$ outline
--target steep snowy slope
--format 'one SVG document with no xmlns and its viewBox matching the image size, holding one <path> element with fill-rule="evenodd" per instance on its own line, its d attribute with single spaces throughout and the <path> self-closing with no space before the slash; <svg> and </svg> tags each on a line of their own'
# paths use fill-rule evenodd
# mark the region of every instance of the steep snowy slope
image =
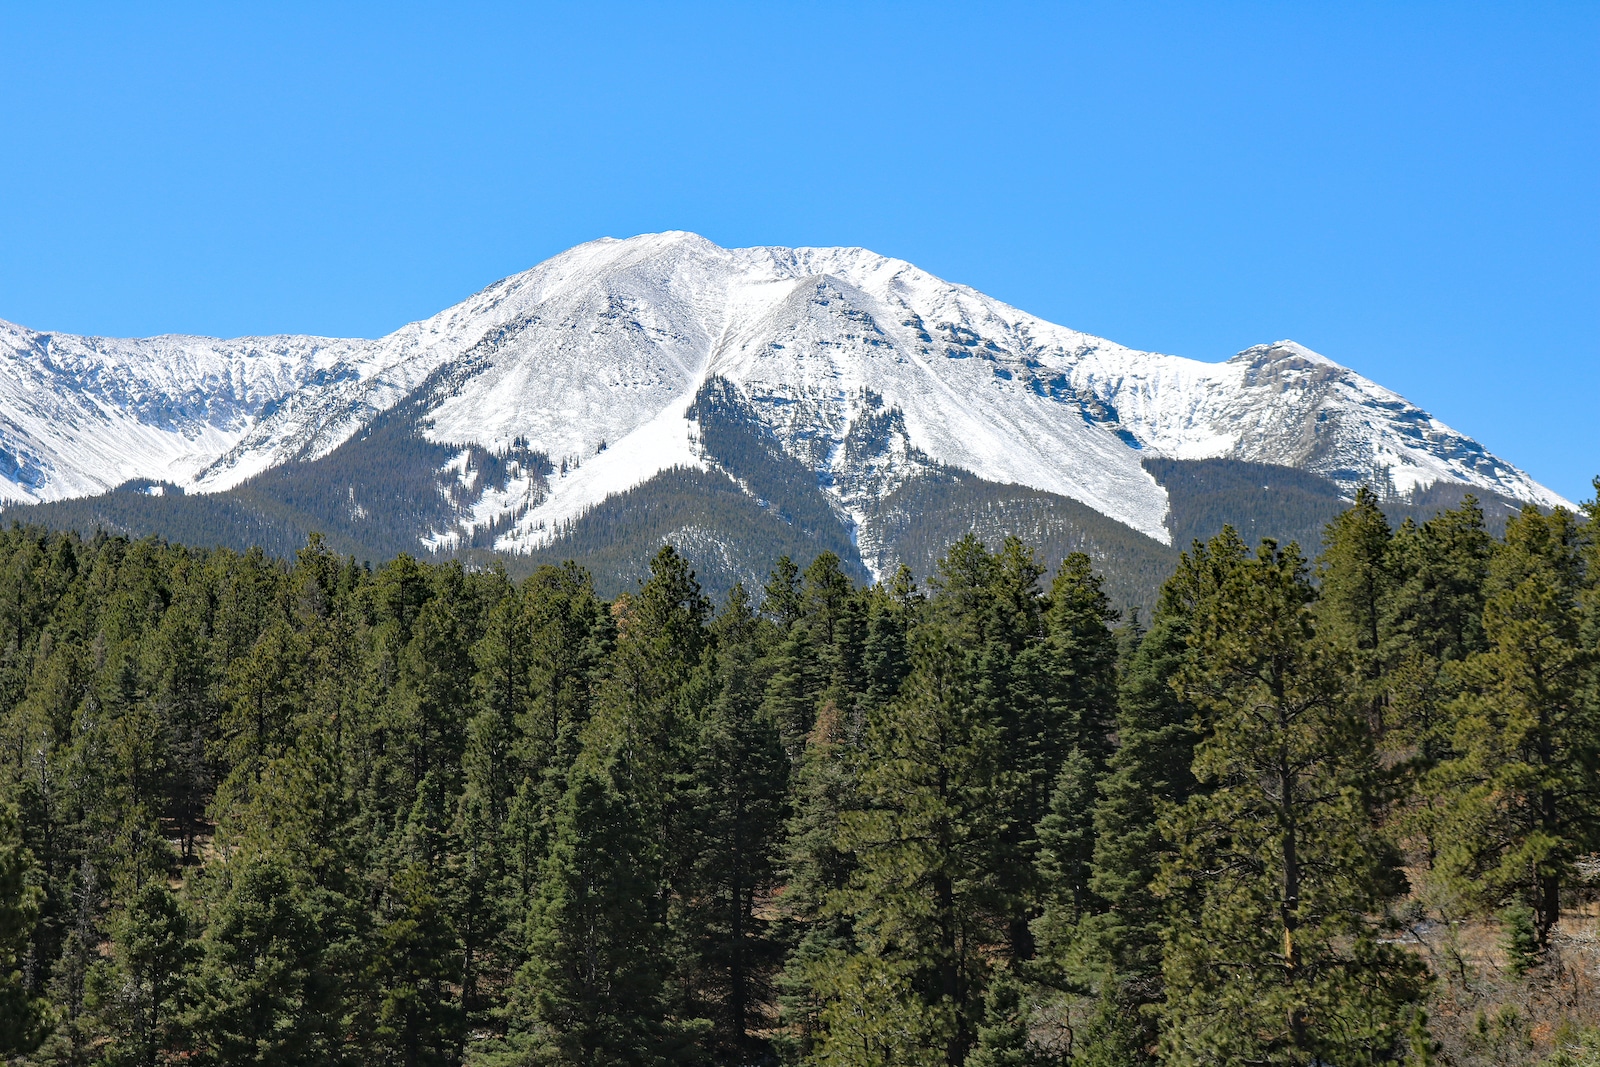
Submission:
<svg viewBox="0 0 1600 1067">
<path fill-rule="evenodd" d="M 891 491 L 930 462 L 1076 499 L 1159 540 L 1168 541 L 1165 492 L 1140 465 L 1144 456 L 1221 457 L 1291 464 L 1331 478 L 1350 490 L 1367 481 L 1405 492 L 1445 480 L 1552 506 L 1562 499 L 1394 394 L 1290 342 L 1252 350 L 1219 365 L 1140 352 L 1041 321 L 968 289 L 943 282 L 905 263 L 857 249 L 721 249 L 691 234 L 665 234 L 581 246 L 523 277 L 539 309 L 520 336 L 505 341 L 488 369 L 434 409 L 430 438 L 504 448 L 515 436 L 567 465 L 499 542 L 504 549 L 539 543 L 585 510 L 670 466 L 701 464 L 693 422 L 683 417 L 703 383 L 719 378 L 738 390 L 791 454 L 809 465 L 845 514 L 859 518 L 862 501 Z M 867 447 L 857 438 L 892 411 L 900 434 Z M 506 498 L 481 502 L 467 527 L 506 513 Z"/>
<path fill-rule="evenodd" d="M 0 321 L 0 502 L 29 502 L 101 493 L 133 477 L 161 477 L 184 482 L 240 440 L 262 414 L 286 397 L 329 387 L 350 355 L 368 343 L 309 337 L 271 337 L 228 340 L 178 336 L 125 340 L 41 333 Z"/>
<path fill-rule="evenodd" d="M 0 500 L 33 501 L 92 494 L 131 478 L 161 478 L 194 493 L 228 489 L 261 472 L 328 455 L 387 411 L 405 410 L 415 433 L 456 452 L 435 470 L 442 494 L 459 501 L 455 521 L 418 532 L 427 546 L 446 549 L 492 532 L 496 547 L 519 552 L 546 544 L 599 504 L 671 468 L 722 468 L 702 440 L 695 404 L 711 390 L 805 468 L 865 549 L 876 540 L 875 505 L 910 482 L 951 469 L 1075 500 L 1159 541 L 1170 542 L 1167 493 L 1141 464 L 1146 457 L 1240 459 L 1286 464 L 1329 478 L 1349 492 L 1368 481 L 1406 492 L 1450 482 L 1548 506 L 1566 501 L 1386 389 L 1290 342 L 1253 348 L 1220 365 L 1141 352 L 1045 322 L 971 290 L 862 249 L 723 249 L 693 234 L 670 233 L 586 243 L 376 342 L 305 338 L 100 340 L 0 329 Z M 550 460 L 502 464 L 491 485 L 472 456 L 513 454 Z"/>
</svg>

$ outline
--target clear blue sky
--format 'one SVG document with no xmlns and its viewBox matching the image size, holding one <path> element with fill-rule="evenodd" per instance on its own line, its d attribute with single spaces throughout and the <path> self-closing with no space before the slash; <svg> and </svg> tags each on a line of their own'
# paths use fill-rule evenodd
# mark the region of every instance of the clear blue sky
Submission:
<svg viewBox="0 0 1600 1067">
<path fill-rule="evenodd" d="M 828 4 L 484 6 L 1 5 L 0 317 L 41 329 L 108 334 L 301 332 L 377 336 L 582 240 L 672 228 L 695 230 L 722 244 L 855 244 L 903 258 L 1047 318 L 1131 345 L 1216 361 L 1250 344 L 1292 337 L 1399 391 L 1573 499 L 1587 498 L 1600 457 L 1600 4 Z"/>
</svg>

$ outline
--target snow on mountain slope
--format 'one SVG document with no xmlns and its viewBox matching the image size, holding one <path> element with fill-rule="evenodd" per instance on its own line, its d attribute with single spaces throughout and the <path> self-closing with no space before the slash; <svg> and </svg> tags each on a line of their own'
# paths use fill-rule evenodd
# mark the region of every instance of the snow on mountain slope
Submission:
<svg viewBox="0 0 1600 1067">
<path fill-rule="evenodd" d="M 584 245 L 523 276 L 521 291 L 536 298 L 489 366 L 433 411 L 429 438 L 496 448 L 520 436 L 533 448 L 579 464 L 504 537 L 502 548 L 538 542 L 588 507 L 672 465 L 696 464 L 692 427 L 681 415 L 706 380 L 720 376 L 742 390 L 790 453 L 816 470 L 848 513 L 853 482 L 846 443 L 856 422 L 884 407 L 901 411 L 912 443 L 934 461 L 968 470 L 992 481 L 1021 483 L 1076 498 L 1157 538 L 1165 538 L 1166 495 L 1123 441 L 1045 393 L 1027 390 L 982 349 L 973 360 L 973 323 L 995 333 L 988 300 L 861 250 L 722 249 L 694 235 L 668 234 Z M 916 303 L 956 338 L 936 343 L 926 332 Z"/>
<path fill-rule="evenodd" d="M 528 473 L 467 505 L 459 529 L 499 524 L 499 547 L 515 550 L 543 543 L 584 511 L 670 467 L 708 465 L 690 408 L 713 379 L 729 385 L 789 455 L 809 466 L 841 515 L 859 521 L 864 506 L 936 463 L 1070 497 L 1166 543 L 1167 494 L 1141 466 L 1143 457 L 1230 458 L 1289 464 L 1329 477 L 1348 489 L 1386 479 L 1401 492 L 1446 480 L 1549 506 L 1567 502 L 1393 393 L 1289 341 L 1251 349 L 1219 365 L 1141 352 L 1049 323 L 907 264 L 860 249 L 723 249 L 693 234 L 669 233 L 583 244 L 376 342 L 277 337 L 218 342 L 192 338 L 110 341 L 0 330 L 0 500 L 41 500 L 97 492 L 131 477 L 162 477 L 199 491 L 221 490 L 284 462 L 323 456 L 404 399 L 421 398 L 420 430 L 435 443 L 544 452 L 558 469 L 547 480 Z M 459 531 L 434 531 L 427 543 L 447 546 Z"/>
<path fill-rule="evenodd" d="M 849 446 L 856 425 L 884 408 L 901 412 L 909 445 L 936 462 L 1071 497 L 1165 542 L 1166 495 L 1139 463 L 1143 456 L 1226 457 L 1292 464 L 1331 477 L 1348 488 L 1387 477 L 1401 491 L 1448 479 L 1551 506 L 1562 499 L 1388 391 L 1291 343 L 1254 349 L 1220 365 L 1141 352 L 1044 322 L 965 287 L 948 284 L 906 263 L 858 249 L 721 249 L 691 234 L 665 234 L 581 246 L 534 271 L 546 319 L 436 410 L 430 437 L 497 447 L 517 434 L 554 457 L 578 461 L 500 542 L 505 549 L 538 542 L 594 504 L 674 464 L 695 464 L 694 427 L 678 417 L 704 382 L 715 376 L 734 384 L 793 456 L 807 463 L 849 516 L 862 492 L 883 493 L 916 470 L 910 461 L 879 463 L 867 485 L 860 450 Z"/>
<path fill-rule="evenodd" d="M 164 478 L 183 482 L 235 444 L 273 403 L 301 391 L 322 387 L 333 368 L 362 343 L 311 337 L 245 338 L 227 341 L 181 336 L 126 340 L 42 333 L 0 321 L 0 502 L 32 502 L 101 493 L 131 478 Z"/>
<path fill-rule="evenodd" d="M 1127 351 L 1092 353 L 1072 369 L 1073 386 L 1102 405 L 1108 422 L 1121 426 L 1150 451 L 1177 459 L 1230 458 L 1291 466 L 1321 474 L 1351 490 L 1363 483 L 1389 484 L 1402 494 L 1443 481 L 1460 483 L 1549 507 L 1572 504 L 1395 393 L 1289 340 L 1250 348 L 1220 365 Z"/>
</svg>

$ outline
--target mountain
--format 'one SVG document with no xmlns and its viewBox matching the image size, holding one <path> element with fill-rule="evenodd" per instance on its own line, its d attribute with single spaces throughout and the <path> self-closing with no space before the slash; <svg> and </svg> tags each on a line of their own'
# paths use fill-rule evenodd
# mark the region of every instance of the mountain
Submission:
<svg viewBox="0 0 1600 1067">
<path fill-rule="evenodd" d="M 0 323 L 0 495 L 8 517 L 238 542 L 294 543 L 315 527 L 354 552 L 500 553 L 523 563 L 565 553 L 617 561 L 619 582 L 639 546 L 668 538 L 692 547 L 703 570 L 725 582 L 762 573 L 775 548 L 805 555 L 830 547 L 864 578 L 908 561 L 924 575 L 947 534 L 1025 532 L 1052 551 L 1083 547 L 1131 574 L 1160 573 L 1189 535 L 1231 509 L 1245 525 L 1264 511 L 1253 485 L 1304 526 L 1368 482 L 1394 503 L 1451 503 L 1468 490 L 1499 504 L 1565 505 L 1563 498 L 1399 396 L 1290 340 L 1251 348 L 1218 365 L 1135 350 L 1049 323 L 906 263 L 857 248 L 721 248 L 694 234 L 675 232 L 583 244 L 377 341 L 302 337 L 101 339 L 42 333 Z"/>
</svg>

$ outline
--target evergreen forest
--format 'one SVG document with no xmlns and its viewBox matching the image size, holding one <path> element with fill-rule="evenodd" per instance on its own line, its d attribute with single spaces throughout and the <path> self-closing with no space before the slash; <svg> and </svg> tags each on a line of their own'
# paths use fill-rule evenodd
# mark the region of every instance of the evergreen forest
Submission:
<svg viewBox="0 0 1600 1067">
<path fill-rule="evenodd" d="M 1600 1065 L 1600 507 L 1515 514 L 1495 533 L 1476 500 L 1396 525 L 1366 490 L 1328 522 L 1317 547 L 1243 540 L 1231 527 L 1183 552 L 1148 616 L 1119 611 L 1087 555 L 1045 560 L 1019 538 L 949 543 L 920 587 L 909 570 L 865 586 L 834 553 L 775 561 L 763 585 L 710 598 L 677 548 L 661 547 L 634 588 L 606 600 L 578 564 L 542 564 L 528 575 L 401 556 L 372 568 L 313 538 L 293 558 L 17 526 L 0 532 L 0 1062 L 78 1066 L 810 1065 L 829 1067 Z"/>
</svg>

